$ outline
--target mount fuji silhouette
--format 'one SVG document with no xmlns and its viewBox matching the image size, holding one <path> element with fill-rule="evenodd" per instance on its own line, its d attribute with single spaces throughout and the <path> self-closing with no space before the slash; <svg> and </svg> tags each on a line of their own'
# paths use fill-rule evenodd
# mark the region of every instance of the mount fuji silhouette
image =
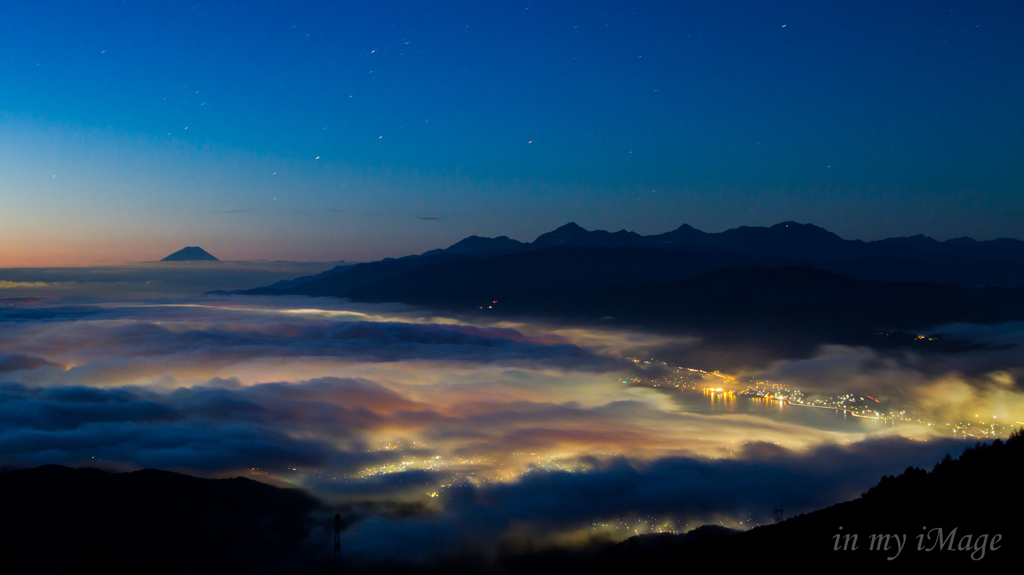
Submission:
<svg viewBox="0 0 1024 575">
<path fill-rule="evenodd" d="M 201 248 L 197 246 L 195 247 L 186 247 L 164 258 L 159 261 L 221 261 Z"/>
</svg>

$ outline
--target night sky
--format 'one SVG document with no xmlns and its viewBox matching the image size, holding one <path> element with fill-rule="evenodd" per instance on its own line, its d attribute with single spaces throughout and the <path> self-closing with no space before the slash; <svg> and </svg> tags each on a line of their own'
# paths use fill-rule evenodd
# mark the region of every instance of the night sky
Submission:
<svg viewBox="0 0 1024 575">
<path fill-rule="evenodd" d="M 818 224 L 849 238 L 869 239 L 923 233 L 941 239 L 962 236 L 1024 238 L 1024 107 L 1024 5 L 1013 2 L 487 2 L 337 1 L 157 2 L 109 1 L 3 3 L 0 20 L 0 266 L 82 264 L 158 259 L 186 245 L 200 245 L 221 259 L 362 260 L 426 251 L 471 235 L 506 235 L 524 241 L 569 221 L 592 228 L 659 233 L 686 223 L 707 231 L 793 220 Z"/>
</svg>

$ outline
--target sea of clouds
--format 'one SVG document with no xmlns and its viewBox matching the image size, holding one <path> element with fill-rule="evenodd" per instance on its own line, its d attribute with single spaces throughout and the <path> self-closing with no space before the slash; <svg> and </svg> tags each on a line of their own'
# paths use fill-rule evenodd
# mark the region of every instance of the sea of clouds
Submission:
<svg viewBox="0 0 1024 575">
<path fill-rule="evenodd" d="M 740 528 L 769 521 L 775 508 L 794 515 L 858 496 L 882 477 L 912 465 L 928 467 L 947 453 L 956 455 L 968 444 L 924 423 L 827 429 L 749 413 L 699 413 L 686 409 L 665 390 L 622 385 L 635 368 L 627 356 L 667 345 L 699 346 L 701 339 L 537 325 L 477 322 L 436 316 L 400 306 L 355 305 L 328 299 L 205 296 L 132 302 L 33 298 L 0 299 L 0 465 L 10 468 L 52 464 L 120 469 L 157 468 L 210 477 L 245 476 L 279 485 L 303 488 L 346 516 L 343 544 L 353 556 L 428 559 L 440 553 L 490 552 L 499 545 L 579 542 L 595 536 L 622 538 L 644 530 L 692 528 L 709 521 Z M 815 393 L 875 393 L 933 420 L 971 417 L 980 411 L 1008 422 L 1024 419 L 1021 379 L 1023 325 L 943 326 L 944 333 L 975 344 L 958 353 L 932 356 L 823 345 L 812 358 L 778 358 L 755 376 Z"/>
</svg>

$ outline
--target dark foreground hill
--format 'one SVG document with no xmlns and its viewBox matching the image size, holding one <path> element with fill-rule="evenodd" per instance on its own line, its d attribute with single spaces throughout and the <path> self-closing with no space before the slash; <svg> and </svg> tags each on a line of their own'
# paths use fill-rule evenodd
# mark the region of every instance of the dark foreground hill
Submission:
<svg viewBox="0 0 1024 575">
<path fill-rule="evenodd" d="M 451 562 L 426 569 L 381 568 L 379 572 L 440 573 L 550 574 L 581 573 L 596 575 L 630 573 L 726 573 L 745 572 L 824 573 L 919 572 L 1015 572 L 1024 558 L 1024 525 L 1020 522 L 1024 507 L 1024 492 L 1016 487 L 1024 470 L 1024 434 L 1018 431 L 1007 440 L 972 447 L 955 459 L 948 456 L 930 471 L 911 467 L 898 476 L 887 476 L 858 499 L 743 532 L 707 525 L 684 534 L 639 535 L 619 543 L 595 544 L 574 550 L 558 549 L 500 555 L 493 563 Z"/>
<path fill-rule="evenodd" d="M 1024 468 L 1024 436 L 1018 431 L 1007 440 L 971 447 L 956 459 L 947 457 L 930 472 L 912 467 L 897 477 L 886 477 L 856 500 L 744 532 L 708 525 L 685 534 L 640 535 L 620 543 L 597 543 L 577 549 L 501 552 L 494 558 L 456 557 L 428 566 L 382 565 L 368 570 L 377 573 L 592 573 L 661 572 L 751 569 L 762 571 L 772 565 L 799 572 L 814 569 L 828 572 L 886 568 L 902 571 L 909 568 L 1006 569 L 1024 559 L 1021 516 L 1024 511 L 1024 491 L 1016 488 Z M 97 470 L 48 466 L 0 473 L 0 573 L 331 573 L 330 512 L 302 492 L 276 488 L 246 479 L 209 480 L 152 470 L 117 475 Z"/>
<path fill-rule="evenodd" d="M 164 574 L 169 573 L 285 573 L 300 567 L 300 572 L 310 572 L 312 566 L 325 564 L 326 544 L 310 548 L 307 539 L 315 530 L 319 503 L 301 491 L 277 488 L 244 478 L 208 480 L 152 469 L 118 475 L 94 469 L 73 469 L 57 466 L 44 467 L 0 473 L 0 573 Z M 316 541 L 329 539 L 329 534 Z"/>
</svg>

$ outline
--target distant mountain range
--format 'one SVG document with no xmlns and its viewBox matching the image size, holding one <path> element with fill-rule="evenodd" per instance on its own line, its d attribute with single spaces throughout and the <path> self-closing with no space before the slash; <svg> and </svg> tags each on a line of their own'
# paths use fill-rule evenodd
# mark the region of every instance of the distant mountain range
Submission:
<svg viewBox="0 0 1024 575">
<path fill-rule="evenodd" d="M 967 237 L 940 242 L 922 235 L 887 239 L 869 242 L 858 240 L 846 240 L 831 232 L 811 224 L 801 224 L 789 221 L 769 227 L 740 227 L 717 233 L 706 233 L 685 224 L 675 230 L 658 235 L 644 236 L 623 230 L 613 233 L 602 231 L 588 231 L 571 222 L 553 231 L 541 235 L 533 243 L 533 247 L 573 246 L 638 246 L 649 247 L 702 246 L 748 254 L 827 260 L 843 260 L 863 258 L 918 258 L 930 256 L 951 256 L 1013 261 L 1024 265 L 1024 240 L 1000 239 L 980 242 Z"/>
<path fill-rule="evenodd" d="M 814 225 L 784 222 L 771 227 L 744 227 L 708 234 L 685 225 L 664 234 L 644 236 L 631 232 L 588 231 L 571 222 L 526 244 L 506 237 L 490 238 L 471 236 L 449 247 L 413 256 L 334 268 L 320 274 L 236 293 L 251 295 L 297 295 L 342 297 L 364 302 L 398 302 L 464 312 L 510 315 L 536 315 L 580 321 L 603 321 L 645 328 L 716 330 L 726 339 L 750 332 L 755 325 L 760 333 L 779 331 L 820 341 L 860 343 L 880 330 L 913 330 L 953 321 L 993 322 L 1024 317 L 1024 242 L 1007 238 L 982 242 L 963 238 L 941 242 L 921 236 L 867 242 L 845 239 Z"/>
<path fill-rule="evenodd" d="M 201 248 L 197 246 L 195 247 L 186 247 L 164 258 L 159 261 L 221 261 Z"/>
<path fill-rule="evenodd" d="M 741 227 L 718 233 L 706 233 L 685 224 L 670 232 L 646 236 L 623 230 L 613 233 L 599 230 L 587 231 L 573 222 L 541 235 L 533 243 L 524 243 L 504 236 L 493 238 L 470 236 L 446 248 L 400 258 L 336 268 L 315 276 L 297 279 L 292 284 L 257 288 L 246 293 L 271 293 L 275 290 L 289 290 L 295 294 L 345 296 L 346 290 L 416 269 L 454 260 L 486 259 L 520 253 L 531 253 L 558 248 L 620 248 L 626 251 L 591 252 L 591 259 L 630 254 L 623 262 L 607 261 L 624 275 L 609 275 L 598 280 L 602 272 L 591 268 L 586 284 L 638 284 L 650 281 L 673 281 L 723 267 L 778 267 L 799 265 L 808 266 L 864 280 L 941 283 L 954 285 L 1015 287 L 1024 286 L 1024 241 L 1009 239 L 978 241 L 966 237 L 940 242 L 921 235 L 868 242 L 842 239 L 837 235 L 814 225 L 784 222 L 770 227 Z M 326 279 L 340 272 L 347 272 L 343 278 Z M 535 266 L 525 265 L 536 274 L 542 271 Z M 594 262 L 599 267 L 607 267 L 606 263 Z"/>
<path fill-rule="evenodd" d="M 999 239 L 979 242 L 967 236 L 942 242 L 920 235 L 872 241 L 848 240 L 815 225 L 784 222 L 770 227 L 740 227 L 717 233 L 706 233 L 685 224 L 670 232 L 647 236 L 624 230 L 613 233 L 601 230 L 587 231 L 573 222 L 541 235 L 531 243 L 522 243 L 503 236 L 496 238 L 469 237 L 444 250 L 433 250 L 423 255 L 439 253 L 470 253 L 475 251 L 520 250 L 570 246 L 603 247 L 642 247 L 651 248 L 702 247 L 753 255 L 816 260 L 847 260 L 871 258 L 919 258 L 952 257 L 1010 261 L 1024 265 L 1024 241 L 1012 239 Z"/>
</svg>

